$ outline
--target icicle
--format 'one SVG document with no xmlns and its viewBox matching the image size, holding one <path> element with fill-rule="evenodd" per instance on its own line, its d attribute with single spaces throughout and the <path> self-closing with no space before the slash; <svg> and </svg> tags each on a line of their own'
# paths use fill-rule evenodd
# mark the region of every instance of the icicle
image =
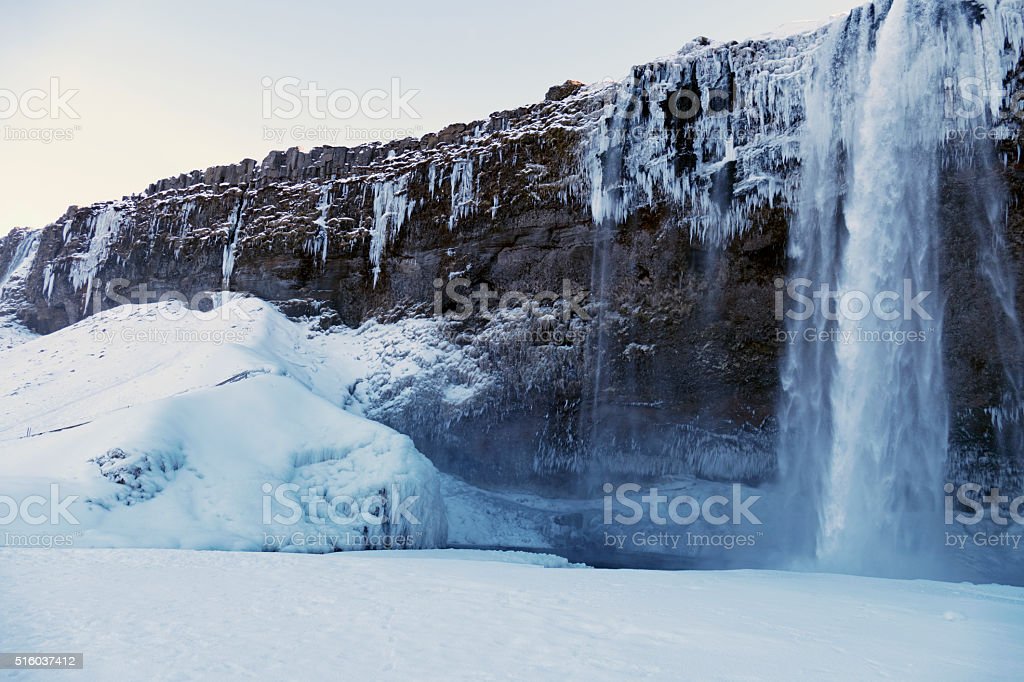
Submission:
<svg viewBox="0 0 1024 682">
<path fill-rule="evenodd" d="M 454 161 L 450 178 L 451 200 L 448 229 L 452 231 L 459 220 L 471 214 L 475 209 L 475 203 L 474 164 L 471 158 Z"/>
<path fill-rule="evenodd" d="M 107 205 L 92 214 L 87 219 L 89 234 L 88 248 L 84 254 L 76 254 L 68 272 L 69 282 L 76 291 L 88 285 L 91 289 L 91 283 L 108 256 L 110 246 L 117 240 L 124 226 L 121 213 L 123 206 Z M 69 218 L 64 227 L 65 235 L 69 232 L 72 222 Z"/>
<path fill-rule="evenodd" d="M 384 251 L 389 243 L 396 237 L 402 226 L 411 215 L 416 203 L 409 200 L 408 191 L 411 176 L 407 174 L 396 178 L 375 183 L 373 187 L 374 220 L 371 231 L 370 260 L 373 270 L 373 285 L 376 286 L 380 274 Z"/>
<path fill-rule="evenodd" d="M 224 247 L 222 261 L 222 289 L 226 291 L 230 290 L 230 279 L 233 273 L 240 234 L 242 230 L 241 219 L 244 206 L 244 199 L 239 199 L 235 207 L 229 214 L 228 219 L 227 242 Z"/>
<path fill-rule="evenodd" d="M 317 234 L 305 243 L 305 251 L 311 255 L 318 257 L 322 265 L 326 264 L 329 242 L 329 235 L 327 222 L 331 204 L 331 184 L 325 184 L 321 189 L 316 209 L 319 215 L 313 223 L 319 227 Z"/>
<path fill-rule="evenodd" d="M 428 171 L 428 181 L 429 193 L 432 198 L 435 196 L 436 185 L 437 181 L 437 171 L 435 163 L 430 163 Z"/>
<path fill-rule="evenodd" d="M 620 222 L 640 208 L 663 202 L 678 208 L 679 216 L 689 222 L 691 238 L 720 245 L 749 228 L 749 211 L 782 199 L 789 203 L 796 197 L 797 181 L 790 167 L 798 155 L 796 138 L 802 119 L 802 88 L 810 74 L 810 53 L 823 40 L 824 30 L 768 42 L 756 54 L 749 45 L 689 45 L 671 59 L 650 65 L 609 90 L 609 100 L 587 143 L 582 163 L 589 187 L 589 197 L 595 225 L 609 219 Z M 602 178 L 611 157 L 621 166 L 621 180 L 611 186 Z"/>
</svg>

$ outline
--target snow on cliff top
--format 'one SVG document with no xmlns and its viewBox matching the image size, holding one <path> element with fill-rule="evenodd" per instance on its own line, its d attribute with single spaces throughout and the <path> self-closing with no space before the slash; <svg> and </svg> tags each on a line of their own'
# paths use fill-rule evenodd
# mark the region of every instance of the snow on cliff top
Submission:
<svg viewBox="0 0 1024 682">
<path fill-rule="evenodd" d="M 840 12 L 832 15 L 826 18 L 818 19 L 800 20 L 787 22 L 770 31 L 752 36 L 748 39 L 771 40 L 782 40 L 794 36 L 814 32 L 846 16 L 849 12 Z"/>
</svg>

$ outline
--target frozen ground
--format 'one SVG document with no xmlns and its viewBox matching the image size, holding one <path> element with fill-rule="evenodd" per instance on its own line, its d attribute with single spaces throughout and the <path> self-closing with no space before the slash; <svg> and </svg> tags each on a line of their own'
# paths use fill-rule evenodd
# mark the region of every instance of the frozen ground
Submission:
<svg viewBox="0 0 1024 682">
<path fill-rule="evenodd" d="M 442 550 L 302 555 L 151 550 L 44 550 L 0 549 L 0 638 L 6 651 L 83 652 L 85 671 L 61 674 L 83 680 L 133 679 L 566 680 L 1018 680 L 1024 653 L 1024 589 L 778 572 L 652 572 L 540 567 L 565 565 L 552 556 Z M 57 674 L 36 674 L 15 679 L 53 679 Z"/>
</svg>

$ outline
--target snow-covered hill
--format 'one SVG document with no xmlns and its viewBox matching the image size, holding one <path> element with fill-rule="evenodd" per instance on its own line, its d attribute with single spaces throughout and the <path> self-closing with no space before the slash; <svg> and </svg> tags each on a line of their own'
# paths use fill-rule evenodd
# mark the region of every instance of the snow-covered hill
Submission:
<svg viewBox="0 0 1024 682">
<path fill-rule="evenodd" d="M 304 328 L 257 299 L 226 296 L 207 313 L 191 310 L 176 302 L 117 308 L 49 336 L 41 337 L 1 352 L 6 372 L 0 383 L 0 473 L 6 494 L 21 502 L 36 494 L 47 500 L 71 500 L 64 513 L 39 524 L 24 514 L 4 527 L 10 534 L 49 537 L 70 533 L 76 546 L 129 546 L 312 551 L 390 546 L 438 547 L 446 542 L 446 518 L 436 468 L 415 449 L 411 439 L 360 415 L 350 389 L 359 381 L 358 364 L 339 336 L 331 363 L 304 343 Z"/>
</svg>

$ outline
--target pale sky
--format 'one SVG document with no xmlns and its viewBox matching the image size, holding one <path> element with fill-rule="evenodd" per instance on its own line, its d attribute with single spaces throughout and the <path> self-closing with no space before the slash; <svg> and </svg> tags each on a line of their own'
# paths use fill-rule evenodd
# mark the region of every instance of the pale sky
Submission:
<svg viewBox="0 0 1024 682">
<path fill-rule="evenodd" d="M 269 150 L 330 144 L 352 146 L 369 136 L 419 136 L 453 123 L 484 119 L 489 113 L 541 100 L 548 86 L 573 78 L 587 83 L 626 76 L 630 67 L 673 52 L 698 34 L 718 40 L 742 39 L 796 20 L 823 18 L 862 3 L 858 0 L 629 0 L 524 0 L 496 9 L 465 0 L 369 2 L 179 1 L 147 4 L 100 0 L 93 2 L 0 0 L 0 236 L 15 226 L 40 227 L 58 218 L 70 204 L 83 205 L 141 191 L 152 181 L 198 168 L 264 157 Z M 317 88 L 334 95 L 332 112 L 321 94 L 318 107 L 302 106 L 298 119 L 284 116 L 291 105 L 263 85 L 280 83 L 289 94 L 315 83 Z M 369 101 L 369 111 L 385 112 L 385 118 L 344 115 L 349 96 L 394 89 L 405 107 L 386 99 Z M 298 139 L 301 131 L 314 139 Z"/>
</svg>

